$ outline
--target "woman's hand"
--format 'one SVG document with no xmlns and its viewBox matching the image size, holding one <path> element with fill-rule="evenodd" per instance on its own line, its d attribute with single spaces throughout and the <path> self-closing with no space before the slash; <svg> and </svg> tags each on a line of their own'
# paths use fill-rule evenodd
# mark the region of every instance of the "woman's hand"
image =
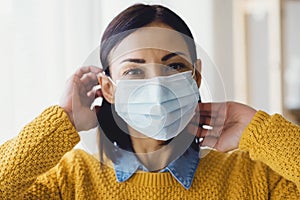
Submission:
<svg viewBox="0 0 300 200">
<path fill-rule="evenodd" d="M 225 102 L 223 103 L 199 103 L 199 107 L 200 111 L 197 113 L 200 114 L 198 125 L 200 126 L 197 133 L 197 137 L 203 138 L 205 139 L 201 142 L 201 146 L 207 146 L 215 149 L 219 151 L 225 152 L 236 149 L 238 148 L 239 142 L 243 131 L 250 122 L 256 112 L 253 108 L 239 103 L 231 102 Z M 208 125 L 211 127 L 204 126 L 202 125 Z M 195 122 L 192 123 L 195 124 Z"/>
<path fill-rule="evenodd" d="M 94 86 L 98 84 L 97 75 L 103 71 L 99 68 L 94 66 L 88 66 L 86 67 L 82 67 L 75 72 L 68 80 L 64 91 L 60 101 L 59 106 L 63 108 L 68 115 L 70 120 L 77 130 L 77 131 L 88 130 L 97 126 L 97 120 L 95 112 L 90 109 L 91 104 L 95 98 L 96 91 L 92 90 Z"/>
</svg>

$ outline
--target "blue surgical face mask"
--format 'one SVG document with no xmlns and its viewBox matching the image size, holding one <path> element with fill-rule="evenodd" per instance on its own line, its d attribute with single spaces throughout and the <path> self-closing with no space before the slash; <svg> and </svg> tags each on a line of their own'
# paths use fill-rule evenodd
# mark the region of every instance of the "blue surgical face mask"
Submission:
<svg viewBox="0 0 300 200">
<path fill-rule="evenodd" d="M 199 91 L 191 71 L 189 71 L 167 76 L 160 76 L 148 79 L 122 80 L 118 80 L 116 84 L 117 86 L 115 96 L 115 108 L 118 115 L 131 127 L 146 136 L 158 140 L 168 140 L 178 135 L 187 125 L 194 115 L 199 99 Z"/>
</svg>

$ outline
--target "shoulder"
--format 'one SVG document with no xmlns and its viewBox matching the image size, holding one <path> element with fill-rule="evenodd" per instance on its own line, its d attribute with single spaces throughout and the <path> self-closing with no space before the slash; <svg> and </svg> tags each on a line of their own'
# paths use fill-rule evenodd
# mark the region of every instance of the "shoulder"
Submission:
<svg viewBox="0 0 300 200">
<path fill-rule="evenodd" d="M 255 161 L 250 158 L 249 153 L 245 151 L 237 150 L 227 153 L 219 152 L 214 150 L 210 150 L 201 160 L 200 163 L 205 167 L 209 166 L 209 168 L 213 167 L 225 169 L 236 169 L 240 168 L 249 170 L 250 169 L 256 167 L 260 167 L 258 168 L 264 169 L 268 168 L 267 165 L 266 165 L 259 161 Z"/>
<path fill-rule="evenodd" d="M 238 150 L 228 153 L 224 153 L 213 150 L 211 150 L 207 155 L 200 160 L 200 164 L 198 168 L 198 176 L 203 178 L 204 177 L 211 179 L 213 176 L 215 180 L 225 187 L 225 185 L 230 185 L 234 183 L 237 184 L 238 182 L 240 186 L 244 185 L 245 188 L 248 185 L 257 184 L 261 184 L 267 187 L 271 180 L 278 180 L 282 177 L 276 173 L 265 164 L 262 162 L 251 159 L 248 152 Z"/>
<path fill-rule="evenodd" d="M 98 184 L 107 180 L 114 180 L 114 171 L 112 167 L 102 163 L 94 156 L 88 153 L 83 150 L 75 149 L 65 154 L 57 166 L 57 177 L 61 180 L 62 184 L 66 183 L 70 184 L 71 183 L 75 185 L 80 185 L 82 180 L 85 180 L 85 182 L 94 182 Z"/>
<path fill-rule="evenodd" d="M 59 163 L 59 166 L 68 169 L 68 168 L 72 168 L 89 167 L 87 168 L 94 167 L 99 167 L 100 165 L 100 161 L 94 156 L 90 154 L 83 150 L 79 149 L 72 149 L 72 150 L 68 152 L 64 155 Z"/>
<path fill-rule="evenodd" d="M 66 171 L 72 172 L 77 171 L 82 171 L 79 173 L 90 173 L 99 175 L 105 173 L 111 173 L 114 171 L 112 166 L 111 163 L 107 163 L 100 162 L 99 156 L 97 155 L 92 155 L 85 151 L 81 149 L 73 149 L 64 155 L 60 162 L 59 161 L 58 167 Z"/>
</svg>

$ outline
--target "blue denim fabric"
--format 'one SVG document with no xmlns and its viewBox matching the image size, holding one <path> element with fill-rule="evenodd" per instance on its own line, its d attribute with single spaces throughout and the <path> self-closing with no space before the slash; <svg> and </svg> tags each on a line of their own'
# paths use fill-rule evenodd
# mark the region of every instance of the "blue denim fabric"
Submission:
<svg viewBox="0 0 300 200">
<path fill-rule="evenodd" d="M 199 151 L 194 150 L 192 147 L 189 147 L 184 154 L 177 159 L 173 161 L 165 168 L 159 172 L 170 172 L 175 179 L 186 189 L 190 189 L 194 176 L 195 172 L 199 163 Z M 119 158 L 115 164 L 114 162 L 114 167 L 116 178 L 118 182 L 123 182 L 129 179 L 136 171 L 140 170 L 148 172 L 149 170 L 141 163 L 139 161 L 136 156 L 132 153 L 123 153 Z"/>
</svg>

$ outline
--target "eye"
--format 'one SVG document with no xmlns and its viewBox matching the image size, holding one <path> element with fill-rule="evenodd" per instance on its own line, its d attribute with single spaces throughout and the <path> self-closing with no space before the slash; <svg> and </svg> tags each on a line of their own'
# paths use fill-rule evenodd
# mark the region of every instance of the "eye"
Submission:
<svg viewBox="0 0 300 200">
<path fill-rule="evenodd" d="M 168 70 L 173 70 L 180 71 L 187 70 L 188 69 L 186 65 L 182 63 L 172 63 L 168 65 Z"/>
<path fill-rule="evenodd" d="M 122 75 L 125 76 L 142 76 L 144 73 L 144 71 L 138 68 L 130 68 L 132 69 L 128 69 L 124 71 Z"/>
</svg>

